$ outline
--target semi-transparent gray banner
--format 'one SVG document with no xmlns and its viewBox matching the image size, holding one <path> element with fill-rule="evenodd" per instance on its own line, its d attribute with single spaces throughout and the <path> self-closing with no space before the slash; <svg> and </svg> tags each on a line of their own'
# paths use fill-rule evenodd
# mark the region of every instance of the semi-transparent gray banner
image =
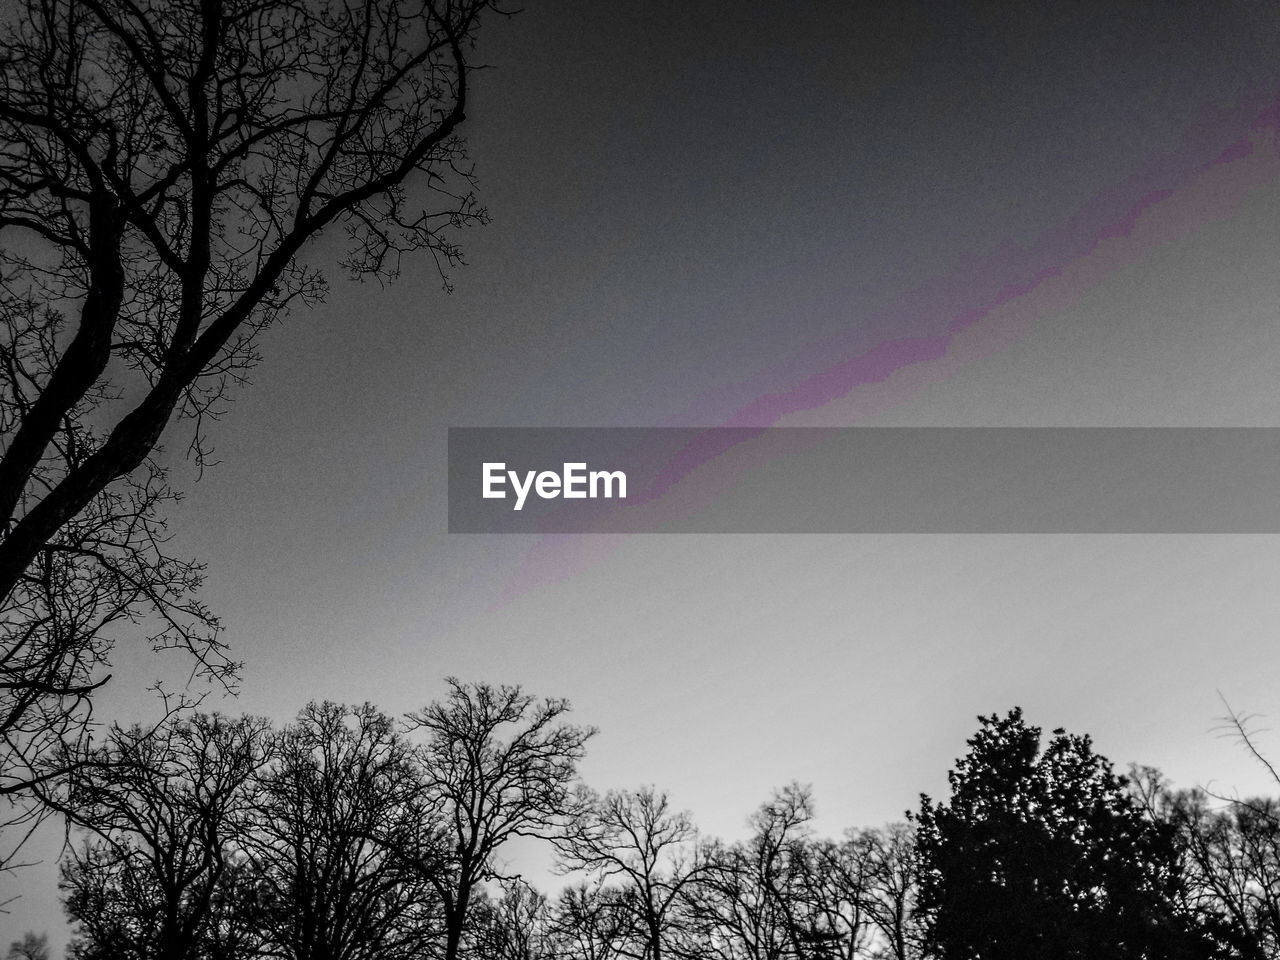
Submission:
<svg viewBox="0 0 1280 960">
<path fill-rule="evenodd" d="M 449 428 L 449 532 L 464 533 L 1280 533 L 1280 428 Z"/>
</svg>

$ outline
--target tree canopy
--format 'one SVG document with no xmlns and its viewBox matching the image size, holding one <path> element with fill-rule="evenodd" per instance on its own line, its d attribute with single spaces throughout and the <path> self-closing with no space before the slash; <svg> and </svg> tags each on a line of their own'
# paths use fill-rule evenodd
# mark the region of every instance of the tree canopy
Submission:
<svg viewBox="0 0 1280 960">
<path fill-rule="evenodd" d="M 930 946 L 945 960 L 1011 960 L 1028 957 L 1069 960 L 1100 956 L 1150 959 L 1212 956 L 1212 945 L 1193 926 L 1183 907 L 1183 880 L 1172 830 L 1149 819 L 1106 759 L 1093 751 L 1090 739 L 1057 729 L 1043 748 L 1040 728 L 1027 724 L 1017 707 L 1006 715 L 981 717 L 979 730 L 968 742 L 970 750 L 949 774 L 951 798 L 938 804 L 923 795 L 917 819 L 921 867 L 919 896 Z"/>
<path fill-rule="evenodd" d="M 207 426 L 233 388 L 258 361 L 257 335 L 297 306 L 314 304 L 326 294 L 325 274 L 307 257 L 309 243 L 332 227 L 346 231 L 345 265 L 354 275 L 395 276 L 403 255 L 421 253 L 443 270 L 460 261 L 455 228 L 483 220 L 462 138 L 475 36 L 489 0 L 25 0 L 0 36 L 0 795 L 19 796 L 62 772 L 52 756 L 83 737 L 94 691 L 108 680 L 108 651 L 121 636 L 139 634 L 192 656 L 197 674 L 229 684 L 237 669 L 220 637 L 218 619 L 198 598 L 202 568 L 166 548 L 165 508 L 177 495 L 156 452 L 172 421 L 188 422 L 180 439 L 201 467 L 207 462 Z"/>
</svg>

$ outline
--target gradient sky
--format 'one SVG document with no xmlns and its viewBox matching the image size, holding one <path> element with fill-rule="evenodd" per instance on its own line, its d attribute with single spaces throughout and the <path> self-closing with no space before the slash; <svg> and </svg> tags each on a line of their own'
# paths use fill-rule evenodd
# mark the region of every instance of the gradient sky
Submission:
<svg viewBox="0 0 1280 960">
<path fill-rule="evenodd" d="M 347 283 L 335 267 L 329 303 L 268 332 L 264 362 L 213 435 L 221 458 L 173 515 L 174 549 L 208 561 L 207 593 L 245 670 L 240 697 L 219 707 L 286 719 L 311 697 L 374 702 L 392 713 L 416 708 L 443 693 L 443 676 L 521 683 L 534 693 L 570 697 L 580 720 L 601 727 L 583 772 L 599 788 L 659 784 L 709 832 L 733 836 L 772 788 L 794 779 L 814 784 L 823 831 L 898 819 L 923 790 L 938 796 L 979 715 L 1023 705 L 1031 723 L 1089 733 L 1115 763 L 1153 763 L 1179 784 L 1255 791 L 1268 786 L 1237 746 L 1214 733 L 1223 695 L 1239 710 L 1280 714 L 1280 539 L 1269 536 L 775 536 L 493 537 L 446 535 L 445 444 L 447 426 L 988 425 L 1280 426 L 1280 55 L 1280 4 L 1251 1 L 1137 3 L 606 3 L 565 0 L 486 24 L 468 134 L 492 224 L 464 236 L 469 261 L 446 296 L 428 264 L 411 264 L 393 287 Z M 59 924 L 52 868 L 38 867 L 0 885 L 25 895 L 0 922 L 0 942 Z M 139 693 L 162 666 L 123 646 L 107 706 L 119 716 L 145 716 L 151 705 Z"/>
</svg>

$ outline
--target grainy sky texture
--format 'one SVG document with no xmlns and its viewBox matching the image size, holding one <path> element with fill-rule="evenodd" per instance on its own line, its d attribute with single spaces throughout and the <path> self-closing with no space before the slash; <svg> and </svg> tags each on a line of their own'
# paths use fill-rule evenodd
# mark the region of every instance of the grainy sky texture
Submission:
<svg viewBox="0 0 1280 960">
<path fill-rule="evenodd" d="M 921 3 L 565 2 L 486 24 L 468 136 L 493 224 L 463 237 L 469 260 L 448 297 L 429 263 L 408 263 L 395 286 L 347 284 L 335 266 L 329 303 L 268 332 L 264 363 L 214 432 L 221 460 L 172 517 L 177 549 L 209 562 L 207 593 L 245 667 L 242 695 L 221 708 L 288 718 L 308 699 L 371 700 L 392 713 L 416 708 L 441 694 L 445 675 L 523 684 L 534 693 L 570 697 L 578 720 L 600 726 L 583 773 L 599 788 L 658 784 L 710 832 L 733 835 L 772 788 L 793 779 L 814 784 L 823 831 L 898 819 L 922 791 L 939 794 L 979 715 L 1022 705 L 1032 723 L 1090 733 L 1106 756 L 1159 766 L 1178 784 L 1256 791 L 1267 785 L 1235 744 L 1214 734 L 1223 706 L 1280 715 L 1280 539 L 1272 536 L 450 536 L 445 533 L 445 440 L 448 426 L 1172 426 L 1280 426 L 1280 6 L 1273 2 Z M 60 932 L 52 869 L 40 866 L 2 884 L 25 895 L 0 922 L 4 944 L 29 927 Z M 122 647 L 108 708 L 131 717 L 151 709 L 139 692 L 161 670 L 151 657 Z"/>
</svg>

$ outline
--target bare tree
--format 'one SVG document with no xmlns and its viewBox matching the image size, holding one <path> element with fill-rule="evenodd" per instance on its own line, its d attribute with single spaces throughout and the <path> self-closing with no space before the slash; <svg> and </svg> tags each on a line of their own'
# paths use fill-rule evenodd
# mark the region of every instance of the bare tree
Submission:
<svg viewBox="0 0 1280 960">
<path fill-rule="evenodd" d="M 1225 937 L 1242 960 L 1268 960 L 1280 954 L 1280 805 L 1272 798 L 1255 798 L 1222 804 L 1200 789 L 1163 794 L 1161 817 L 1177 826 L 1185 860 L 1183 869 L 1194 910 L 1211 921 L 1222 918 Z"/>
<path fill-rule="evenodd" d="M 1190 906 L 1232 951 L 1246 960 L 1267 960 L 1280 954 L 1280 803 L 1275 798 L 1217 794 L 1204 789 L 1173 792 L 1153 768 L 1137 767 L 1130 772 L 1136 795 L 1154 821 L 1176 828 L 1184 859 L 1183 870 L 1192 902 Z M 1258 715 L 1238 712 L 1223 698 L 1226 713 L 1218 723 L 1221 734 L 1237 741 L 1279 787 L 1280 773 L 1258 743 Z"/>
<path fill-rule="evenodd" d="M 467 942 L 466 954 L 479 960 L 551 960 L 562 955 L 555 945 L 550 907 L 545 896 L 519 878 L 510 878 L 500 882 L 500 896 L 481 899 L 472 906 L 476 913 Z"/>
<path fill-rule="evenodd" d="M 923 928 L 916 911 L 918 884 L 918 864 L 915 833 L 908 823 L 894 823 L 880 829 L 864 831 L 851 839 L 866 845 L 869 855 L 867 910 L 869 918 L 883 939 L 883 955 L 890 960 L 912 960 L 923 955 Z"/>
<path fill-rule="evenodd" d="M 813 956 L 818 904 L 815 900 L 808 825 L 814 814 L 810 789 L 792 783 L 778 791 L 750 817 L 751 834 L 746 841 L 732 844 L 713 842 L 702 850 L 702 867 L 696 882 L 687 887 L 683 898 L 698 936 L 700 952 L 729 960 L 789 960 Z"/>
<path fill-rule="evenodd" d="M 350 707 L 325 703 L 308 705 L 277 740 L 277 760 L 262 778 L 261 795 L 243 845 L 259 893 L 262 954 L 287 960 L 374 960 L 387 956 L 418 956 L 441 938 L 441 911 L 424 872 L 437 863 L 433 812 L 420 806 L 420 770 L 411 745 L 397 730 L 394 721 L 371 706 Z"/>
<path fill-rule="evenodd" d="M 793 783 L 775 792 L 749 819 L 751 834 L 743 841 L 731 844 L 715 841 L 702 847 L 700 873 L 682 896 L 690 925 L 696 933 L 695 954 L 732 960 L 915 960 L 920 954 L 914 912 L 914 838 L 909 828 L 899 823 L 880 830 L 850 830 L 841 842 L 813 837 L 809 826 L 815 812 L 810 788 Z"/>
<path fill-rule="evenodd" d="M 552 934 L 560 955 L 570 960 L 610 960 L 629 955 L 625 952 L 637 937 L 636 912 L 630 905 L 625 891 L 601 887 L 597 884 L 578 883 L 563 889 L 553 909 L 551 919 Z"/>
<path fill-rule="evenodd" d="M 48 937 L 44 934 L 37 935 L 33 932 L 27 932 L 22 939 L 11 944 L 6 955 L 6 960 L 51 960 L 51 955 L 48 944 Z"/>
<path fill-rule="evenodd" d="M 348 233 L 346 265 L 354 275 L 394 276 L 405 253 L 423 252 L 442 269 L 461 260 L 451 230 L 486 217 L 476 201 L 459 129 L 466 115 L 471 52 L 485 0 L 26 0 L 0 40 L 0 587 L 0 795 L 20 795 L 44 776 L 56 745 L 82 736 L 94 690 L 107 680 L 107 652 L 120 635 L 146 628 L 155 647 L 184 649 L 204 676 L 228 682 L 235 669 L 217 635 L 217 620 L 195 597 L 201 569 L 166 552 L 162 507 L 175 496 L 155 453 L 172 419 L 190 420 L 189 449 L 200 465 L 207 463 L 204 426 L 257 359 L 255 336 L 291 309 L 324 297 L 324 278 L 304 257 L 309 241 L 336 224 Z"/>
<path fill-rule="evenodd" d="M 108 948 L 124 955 L 181 960 L 207 955 L 209 942 L 221 936 L 217 921 L 227 900 L 226 879 L 238 869 L 236 849 L 246 829 L 256 779 L 271 756 L 271 736 L 265 719 L 196 714 L 188 718 L 171 719 L 158 729 L 114 728 L 105 743 L 94 751 L 91 762 L 77 767 L 61 811 L 89 837 L 84 846 L 71 848 L 62 865 L 62 888 L 68 917 L 77 924 L 77 950 L 92 956 Z"/>
<path fill-rule="evenodd" d="M 613 902 L 632 913 L 633 940 L 619 946 L 619 956 L 659 960 L 673 951 L 681 893 L 701 872 L 695 856 L 696 831 L 687 813 L 671 810 L 667 795 L 647 786 L 636 790 L 611 791 L 603 795 L 587 790 L 581 791 L 579 811 L 556 840 L 561 868 L 564 872 L 584 871 L 599 888 L 612 891 Z"/>
<path fill-rule="evenodd" d="M 916 960 L 923 955 L 922 930 L 914 908 L 917 893 L 915 835 L 908 824 L 897 823 L 878 829 L 849 829 L 842 842 L 822 841 L 815 844 L 810 862 L 816 877 L 810 883 L 814 897 L 820 956 L 851 960 L 856 957 L 871 960 Z"/>
<path fill-rule="evenodd" d="M 586 743 L 596 730 L 563 722 L 571 706 L 564 699 L 538 699 L 523 692 L 519 686 L 467 684 L 448 677 L 449 696 L 407 717 L 410 728 L 429 736 L 419 755 L 424 769 L 423 793 L 444 826 L 443 868 L 428 874 L 443 905 L 446 960 L 455 960 L 459 956 L 474 894 L 481 883 L 500 875 L 493 856 L 511 837 L 547 837 L 561 826 L 572 805 L 572 791 Z"/>
</svg>

